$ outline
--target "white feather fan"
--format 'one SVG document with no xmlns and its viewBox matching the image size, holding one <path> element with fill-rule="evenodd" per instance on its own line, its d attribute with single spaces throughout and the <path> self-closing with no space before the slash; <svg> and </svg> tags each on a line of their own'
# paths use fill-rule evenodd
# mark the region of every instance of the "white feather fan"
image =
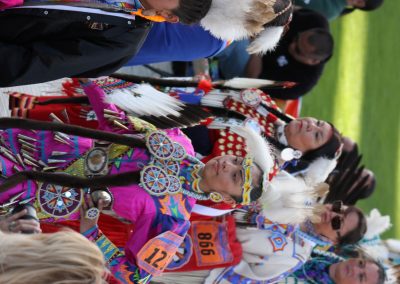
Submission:
<svg viewBox="0 0 400 284">
<path fill-rule="evenodd" d="M 180 101 L 164 93 L 157 90 L 148 84 L 137 84 L 130 88 L 124 89 L 116 89 L 106 96 L 105 101 L 108 103 L 112 103 L 133 116 L 137 116 L 152 115 L 158 117 L 172 115 L 179 117 L 180 115 L 179 111 L 183 109 L 180 107 L 184 105 Z"/>
</svg>

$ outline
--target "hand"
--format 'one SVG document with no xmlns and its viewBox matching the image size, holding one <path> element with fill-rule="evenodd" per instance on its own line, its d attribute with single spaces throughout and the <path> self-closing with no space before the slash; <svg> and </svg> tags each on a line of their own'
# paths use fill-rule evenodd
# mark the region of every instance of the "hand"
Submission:
<svg viewBox="0 0 400 284">
<path fill-rule="evenodd" d="M 97 225 L 100 214 L 98 214 L 96 218 L 90 219 L 86 217 L 86 214 L 89 209 L 96 208 L 101 212 L 104 206 L 104 200 L 99 198 L 98 202 L 97 207 L 95 206 L 91 197 L 88 193 L 85 197 L 85 201 L 82 205 L 80 211 L 81 216 L 80 225 L 80 231 L 81 233 L 85 232 L 89 229 Z"/>
<path fill-rule="evenodd" d="M 83 84 L 85 84 L 89 82 L 89 79 L 87 78 L 78 78 L 78 81 Z"/>
<path fill-rule="evenodd" d="M 32 231 L 35 233 L 41 233 L 40 223 L 38 221 L 30 219 L 29 220 L 21 219 L 19 219 L 28 213 L 26 209 L 23 210 L 5 219 L 0 221 L 0 230 L 5 233 L 20 233 L 23 231 Z"/>
</svg>

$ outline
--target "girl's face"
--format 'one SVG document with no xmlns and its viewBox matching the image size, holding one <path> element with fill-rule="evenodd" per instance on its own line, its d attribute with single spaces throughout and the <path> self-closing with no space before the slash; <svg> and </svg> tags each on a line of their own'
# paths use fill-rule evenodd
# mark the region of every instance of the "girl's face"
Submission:
<svg viewBox="0 0 400 284">
<path fill-rule="evenodd" d="M 318 120 L 314 118 L 308 117 L 300 118 L 293 120 L 285 126 L 285 130 L 284 131 L 289 145 L 295 149 L 299 150 L 304 153 L 318 148 L 323 145 L 327 143 L 333 134 L 333 130 L 331 125 L 324 121 Z"/>
<path fill-rule="evenodd" d="M 202 179 L 199 187 L 207 192 L 218 192 L 224 197 L 224 201 L 230 203 L 234 201 L 233 197 L 237 199 L 242 199 L 242 188 L 244 181 L 244 169 L 242 164 L 243 158 L 241 157 L 230 155 L 216 157 L 208 161 L 202 171 Z M 254 163 L 251 169 L 252 177 L 252 184 L 256 185 L 260 183 L 262 176 L 262 172 Z"/>
<path fill-rule="evenodd" d="M 378 283 L 379 275 L 379 267 L 375 263 L 365 260 L 361 258 L 352 258 L 345 261 L 340 262 L 334 265 L 331 277 L 336 283 L 341 284 L 373 284 Z"/>
<path fill-rule="evenodd" d="M 359 221 L 359 217 L 357 213 L 353 211 L 348 211 L 349 207 L 345 206 L 341 207 L 342 212 L 333 212 L 331 203 L 325 205 L 325 211 L 321 215 L 321 222 L 314 225 L 315 232 L 323 238 L 329 240 L 334 244 L 338 243 L 340 237 L 345 235 L 354 230 L 358 225 Z M 340 219 L 339 224 L 339 228 L 334 228 L 333 222 L 333 218 Z"/>
</svg>

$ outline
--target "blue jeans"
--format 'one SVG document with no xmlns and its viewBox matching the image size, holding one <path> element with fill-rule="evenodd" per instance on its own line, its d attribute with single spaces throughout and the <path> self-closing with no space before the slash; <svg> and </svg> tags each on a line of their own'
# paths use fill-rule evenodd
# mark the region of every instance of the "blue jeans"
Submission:
<svg viewBox="0 0 400 284">
<path fill-rule="evenodd" d="M 217 54 L 214 58 L 218 58 L 218 66 L 222 77 L 226 79 L 230 79 L 235 77 L 239 77 L 243 76 L 244 71 L 250 56 L 246 50 L 249 44 L 249 40 L 243 40 L 239 41 L 235 41 L 223 51 Z"/>
</svg>

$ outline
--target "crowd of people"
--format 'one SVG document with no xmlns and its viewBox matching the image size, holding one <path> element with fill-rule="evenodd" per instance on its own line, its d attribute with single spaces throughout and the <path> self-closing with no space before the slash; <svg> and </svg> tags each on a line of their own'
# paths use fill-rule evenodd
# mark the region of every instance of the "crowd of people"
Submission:
<svg viewBox="0 0 400 284">
<path fill-rule="evenodd" d="M 6 28 L 0 29 L 0 63 L 0 87 L 13 89 L 8 94 L 11 117 L 0 117 L 0 283 L 119 283 L 192 284 L 338 283 L 388 284 L 399 282 L 400 244 L 397 240 L 381 240 L 380 236 L 390 225 L 390 218 L 374 210 L 368 215 L 356 206 L 357 201 L 370 197 L 376 188 L 375 174 L 363 166 L 357 143 L 342 135 L 332 123 L 313 117 L 299 117 L 299 110 L 289 108 L 317 84 L 327 61 L 333 56 L 334 39 L 329 30 L 329 21 L 357 10 L 370 11 L 381 7 L 383 0 L 129 0 L 116 1 L 96 0 L 0 0 L 0 20 Z M 165 61 L 173 62 L 176 76 L 192 74 L 194 79 L 177 77 L 155 78 L 115 73 L 120 67 L 143 65 Z M 40 96 L 23 92 L 20 86 L 45 83 L 58 78 L 59 86 L 53 88 L 52 95 Z M 200 75 L 196 69 L 196 63 L 204 67 Z"/>
</svg>

